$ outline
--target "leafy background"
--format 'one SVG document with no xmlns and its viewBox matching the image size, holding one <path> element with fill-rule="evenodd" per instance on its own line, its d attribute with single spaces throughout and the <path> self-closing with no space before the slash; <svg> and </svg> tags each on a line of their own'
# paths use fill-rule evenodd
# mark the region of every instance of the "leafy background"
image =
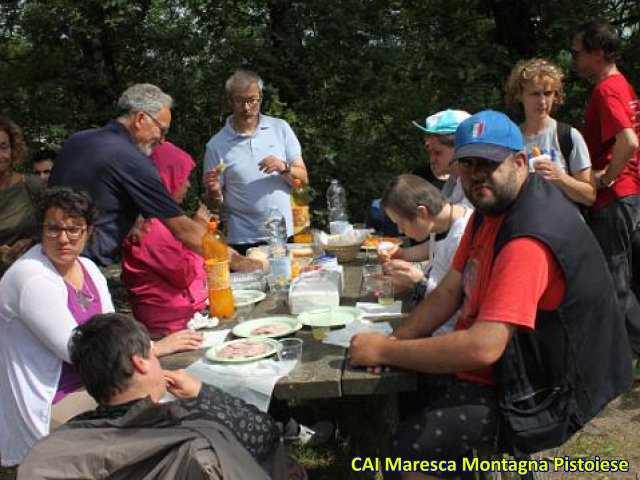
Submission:
<svg viewBox="0 0 640 480">
<path fill-rule="evenodd" d="M 254 68 L 267 82 L 264 111 L 287 119 L 300 139 L 316 196 L 313 204 L 317 222 L 324 218 L 324 193 L 332 176 L 338 178 L 347 187 L 352 221 L 363 221 L 368 200 L 379 195 L 393 175 L 422 168 L 428 163 L 427 153 L 419 144 L 420 134 L 410 123 L 449 106 L 474 112 L 484 108 L 503 109 L 503 83 L 516 61 L 539 54 L 555 61 L 566 69 L 567 103 L 556 117 L 578 125 L 589 88 L 571 72 L 569 50 L 572 27 L 593 16 L 605 17 L 619 28 L 626 42 L 620 67 L 633 83 L 640 86 L 640 6 L 637 1 L 495 0 L 247 0 L 83 0 L 1 0 L 0 5 L 0 109 L 23 127 L 32 149 L 41 145 L 60 146 L 71 132 L 103 124 L 113 115 L 115 102 L 123 89 L 136 82 L 154 82 L 177 100 L 169 139 L 192 154 L 200 166 L 206 141 L 220 128 L 229 110 L 224 95 L 224 80 L 238 67 Z M 191 198 L 201 193 L 197 184 Z"/>
</svg>

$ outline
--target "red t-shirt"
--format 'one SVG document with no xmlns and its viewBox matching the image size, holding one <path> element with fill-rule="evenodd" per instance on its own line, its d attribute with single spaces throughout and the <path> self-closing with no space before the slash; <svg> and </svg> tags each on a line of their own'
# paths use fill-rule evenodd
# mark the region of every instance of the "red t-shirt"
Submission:
<svg viewBox="0 0 640 480">
<path fill-rule="evenodd" d="M 595 86 L 585 113 L 585 120 L 581 130 L 589 150 L 594 170 L 602 170 L 609 164 L 616 134 L 626 128 L 633 128 L 636 134 L 640 134 L 640 106 L 635 91 L 623 75 L 618 73 L 605 78 Z M 611 188 L 599 190 L 593 208 L 601 208 L 611 203 L 614 199 L 640 193 L 640 178 L 639 173 L 640 157 L 637 150 Z"/>
<path fill-rule="evenodd" d="M 565 296 L 566 284 L 563 272 L 553 254 L 544 243 L 530 237 L 522 237 L 511 240 L 502 249 L 494 261 L 494 247 L 497 234 L 504 219 L 504 215 L 495 217 L 486 216 L 472 238 L 473 218 L 469 221 L 454 258 L 452 267 L 463 275 L 464 300 L 461 309 L 461 315 L 456 325 L 456 330 L 469 329 L 477 320 L 503 322 L 530 329 L 535 327 L 537 309 L 550 310 L 558 308 Z M 459 378 L 480 383 L 491 384 L 491 368 L 456 373 Z"/>
</svg>

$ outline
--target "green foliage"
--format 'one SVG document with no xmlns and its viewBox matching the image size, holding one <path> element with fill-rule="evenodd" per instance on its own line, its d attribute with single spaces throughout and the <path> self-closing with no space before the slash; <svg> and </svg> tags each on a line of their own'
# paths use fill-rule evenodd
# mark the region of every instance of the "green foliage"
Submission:
<svg viewBox="0 0 640 480">
<path fill-rule="evenodd" d="M 421 135 L 410 123 L 447 107 L 476 111 L 483 108 L 502 109 L 504 80 L 517 60 L 533 53 L 553 59 L 566 69 L 567 102 L 557 117 L 578 124 L 588 89 L 570 71 L 569 45 L 573 26 L 597 14 L 616 22 L 626 39 L 622 68 L 632 81 L 640 86 L 640 8 L 635 1 L 595 0 L 591 2 L 566 2 L 562 0 L 534 0 L 511 2 L 492 0 L 305 0 L 232 0 L 5 0 L 0 7 L 0 110 L 22 124 L 31 143 L 61 144 L 71 132 L 105 123 L 113 114 L 116 98 L 130 84 L 143 81 L 155 83 L 175 97 L 175 106 L 170 139 L 191 153 L 200 164 L 206 142 L 220 128 L 229 112 L 223 84 L 235 67 L 256 69 L 266 81 L 265 112 L 288 120 L 301 141 L 315 199 L 313 205 L 319 219 L 325 206 L 324 193 L 332 177 L 340 178 L 348 190 L 352 220 L 362 222 L 368 201 L 379 195 L 392 176 L 426 165 L 428 156 L 418 142 Z"/>
</svg>

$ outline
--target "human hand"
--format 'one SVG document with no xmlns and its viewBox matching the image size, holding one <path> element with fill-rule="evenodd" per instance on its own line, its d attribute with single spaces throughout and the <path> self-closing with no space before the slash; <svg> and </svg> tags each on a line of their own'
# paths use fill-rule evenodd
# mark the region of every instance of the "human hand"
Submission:
<svg viewBox="0 0 640 480">
<path fill-rule="evenodd" d="M 0 251 L 2 256 L 1 258 L 3 263 L 10 264 L 14 262 L 18 258 L 31 246 L 32 240 L 28 238 L 24 238 L 16 241 L 10 246 L 6 245 L 2 245 Z"/>
<path fill-rule="evenodd" d="M 211 219 L 212 214 L 208 208 L 204 203 L 200 202 L 198 208 L 193 216 L 193 220 L 202 225 L 206 227 Z"/>
<path fill-rule="evenodd" d="M 352 337 L 350 344 L 350 365 L 354 367 L 362 366 L 373 367 L 370 371 L 372 373 L 380 373 L 383 362 L 382 355 L 382 349 L 389 338 L 377 332 L 361 333 Z"/>
<path fill-rule="evenodd" d="M 284 172 L 287 168 L 287 164 L 285 161 L 274 155 L 269 155 L 261 160 L 258 165 L 260 171 L 268 174 L 273 173 L 280 173 Z"/>
<path fill-rule="evenodd" d="M 134 224 L 131 228 L 127 236 L 133 242 L 139 244 L 144 235 L 150 231 L 152 222 L 153 219 L 146 219 L 142 216 L 138 216 Z"/>
<path fill-rule="evenodd" d="M 181 351 L 193 350 L 201 347 L 203 339 L 203 334 L 199 332 L 193 331 L 188 329 L 184 329 L 173 333 L 154 343 L 154 348 L 157 356 L 162 356 Z"/>
<path fill-rule="evenodd" d="M 258 270 L 265 270 L 267 265 L 266 266 L 266 262 L 260 259 L 247 257 L 242 255 L 234 249 L 228 246 L 229 262 L 230 267 L 233 271 L 244 272 L 250 272 Z"/>
<path fill-rule="evenodd" d="M 395 287 L 399 287 L 408 288 L 417 283 L 424 280 L 425 276 L 421 269 L 418 268 L 411 263 L 403 260 L 393 259 L 383 264 L 383 274 L 391 276 Z"/>
<path fill-rule="evenodd" d="M 559 180 L 564 173 L 561 169 L 559 169 L 556 163 L 551 161 L 550 157 L 547 155 L 540 155 L 529 160 L 533 163 L 534 172 L 540 175 L 547 180 L 551 181 L 555 181 Z"/>
<path fill-rule="evenodd" d="M 209 193 L 218 198 L 221 194 L 220 178 L 221 170 L 217 167 L 203 173 L 203 183 Z"/>
<path fill-rule="evenodd" d="M 378 248 L 377 251 L 378 261 L 382 264 L 387 262 L 393 258 L 398 258 L 401 253 L 401 249 L 398 245 L 392 244 L 392 246 L 385 248 Z"/>
<path fill-rule="evenodd" d="M 190 374 L 184 369 L 174 371 L 166 370 L 163 372 L 164 378 L 167 384 L 167 389 L 171 394 L 180 399 L 188 399 L 197 397 L 202 387 L 202 382 Z"/>
</svg>

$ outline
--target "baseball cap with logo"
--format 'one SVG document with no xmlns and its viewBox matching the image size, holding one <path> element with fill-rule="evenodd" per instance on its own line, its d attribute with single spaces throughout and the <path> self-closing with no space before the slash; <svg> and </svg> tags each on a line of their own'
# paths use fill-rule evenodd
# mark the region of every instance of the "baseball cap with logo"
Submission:
<svg viewBox="0 0 640 480">
<path fill-rule="evenodd" d="M 504 161 L 511 153 L 523 150 L 523 138 L 519 127 L 514 123 L 503 113 L 491 110 L 485 110 L 475 114 L 462 122 L 456 132 L 454 143 L 454 153 L 452 162 L 467 157 L 477 157 L 487 159 L 498 163 Z"/>
<path fill-rule="evenodd" d="M 432 135 L 454 134 L 459 124 L 471 115 L 465 111 L 447 109 L 427 117 L 424 122 L 424 126 L 421 125 L 414 121 L 412 122 L 414 126 L 426 133 Z"/>
</svg>

